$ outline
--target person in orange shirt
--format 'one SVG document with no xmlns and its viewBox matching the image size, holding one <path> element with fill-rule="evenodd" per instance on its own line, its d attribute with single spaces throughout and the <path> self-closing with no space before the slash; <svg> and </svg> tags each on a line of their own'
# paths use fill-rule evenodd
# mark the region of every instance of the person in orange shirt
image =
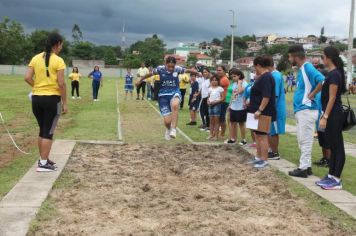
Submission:
<svg viewBox="0 0 356 236">
<path fill-rule="evenodd" d="M 226 67 L 222 65 L 219 65 L 216 71 L 218 76 L 220 80 L 220 85 L 224 90 L 224 94 L 223 92 L 224 97 L 226 97 L 227 91 L 230 84 L 230 82 L 226 75 Z M 220 121 L 220 125 L 221 131 L 220 136 L 223 140 L 224 139 L 226 128 L 226 117 L 227 109 L 229 105 L 230 104 L 224 101 L 221 105 Z"/>
</svg>

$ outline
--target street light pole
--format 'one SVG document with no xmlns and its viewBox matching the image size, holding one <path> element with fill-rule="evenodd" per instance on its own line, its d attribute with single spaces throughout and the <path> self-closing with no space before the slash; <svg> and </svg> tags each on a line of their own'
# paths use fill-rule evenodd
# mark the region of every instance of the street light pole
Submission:
<svg viewBox="0 0 356 236">
<path fill-rule="evenodd" d="M 352 81 L 353 71 L 352 55 L 353 47 L 354 27 L 354 23 L 355 5 L 355 0 L 351 0 L 351 8 L 350 17 L 349 32 L 348 47 L 347 74 L 347 86 L 349 86 L 350 85 Z"/>
<path fill-rule="evenodd" d="M 236 28 L 235 19 L 235 11 L 233 10 L 229 10 L 232 14 L 232 23 L 231 27 L 232 31 L 231 38 L 231 51 L 230 64 L 230 68 L 232 68 L 234 63 L 233 64 L 234 60 L 233 58 L 234 56 L 234 29 Z"/>
</svg>

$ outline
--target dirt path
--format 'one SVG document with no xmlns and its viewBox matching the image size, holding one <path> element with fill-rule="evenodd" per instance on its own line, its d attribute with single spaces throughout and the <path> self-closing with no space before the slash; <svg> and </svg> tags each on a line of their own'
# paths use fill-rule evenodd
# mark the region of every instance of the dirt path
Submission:
<svg viewBox="0 0 356 236">
<path fill-rule="evenodd" d="M 321 217 L 307 208 L 304 202 L 291 195 L 284 184 L 269 170 L 257 172 L 244 163 L 247 157 L 242 151 L 233 147 L 207 147 L 187 145 L 173 146 L 127 144 L 122 146 L 78 145 L 66 169 L 71 173 L 70 185 L 64 188 L 55 188 L 50 195 L 57 213 L 49 219 L 41 222 L 35 235 L 324 235 L 347 235 L 342 230 L 332 229 L 332 222 Z M 68 176 L 61 176 L 62 180 L 68 181 Z"/>
</svg>

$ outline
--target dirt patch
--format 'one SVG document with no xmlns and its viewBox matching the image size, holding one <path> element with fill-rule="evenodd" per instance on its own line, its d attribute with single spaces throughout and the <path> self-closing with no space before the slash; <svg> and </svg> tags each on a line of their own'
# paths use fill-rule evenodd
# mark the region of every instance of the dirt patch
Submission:
<svg viewBox="0 0 356 236">
<path fill-rule="evenodd" d="M 55 189 L 49 195 L 54 200 L 57 211 L 56 217 L 41 222 L 35 235 L 263 235 L 347 235 L 342 230 L 334 229 L 331 221 L 323 218 L 306 207 L 304 202 L 291 195 L 284 184 L 275 175 L 272 170 L 256 171 L 246 164 L 247 156 L 238 148 L 223 146 L 219 147 L 184 145 L 177 146 L 139 145 L 105 146 L 95 145 L 78 145 L 67 167 L 74 179 L 70 187 Z"/>
</svg>

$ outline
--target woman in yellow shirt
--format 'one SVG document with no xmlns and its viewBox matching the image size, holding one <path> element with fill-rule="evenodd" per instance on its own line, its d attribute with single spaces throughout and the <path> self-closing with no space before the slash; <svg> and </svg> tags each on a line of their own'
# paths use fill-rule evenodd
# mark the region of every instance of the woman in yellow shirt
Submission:
<svg viewBox="0 0 356 236">
<path fill-rule="evenodd" d="M 74 89 L 76 92 L 77 98 L 80 99 L 82 99 L 81 98 L 79 94 L 79 81 L 81 77 L 81 74 L 79 72 L 78 67 L 73 67 L 72 73 L 69 76 L 70 79 L 72 80 L 71 85 L 72 91 L 71 89 L 72 99 L 75 99 L 74 94 Z"/>
<path fill-rule="evenodd" d="M 37 170 L 39 172 L 52 171 L 56 170 L 55 163 L 49 160 L 49 154 L 51 149 L 53 136 L 61 111 L 67 113 L 66 86 L 64 76 L 65 63 L 62 58 L 58 56 L 62 48 L 63 42 L 63 38 L 58 33 L 54 32 L 49 34 L 47 39 L 45 52 L 40 53 L 34 56 L 29 64 L 28 70 L 25 75 L 25 80 L 32 88 L 32 107 L 33 113 L 37 120 L 39 126 L 38 149 L 39 147 L 40 158 Z"/>
</svg>

